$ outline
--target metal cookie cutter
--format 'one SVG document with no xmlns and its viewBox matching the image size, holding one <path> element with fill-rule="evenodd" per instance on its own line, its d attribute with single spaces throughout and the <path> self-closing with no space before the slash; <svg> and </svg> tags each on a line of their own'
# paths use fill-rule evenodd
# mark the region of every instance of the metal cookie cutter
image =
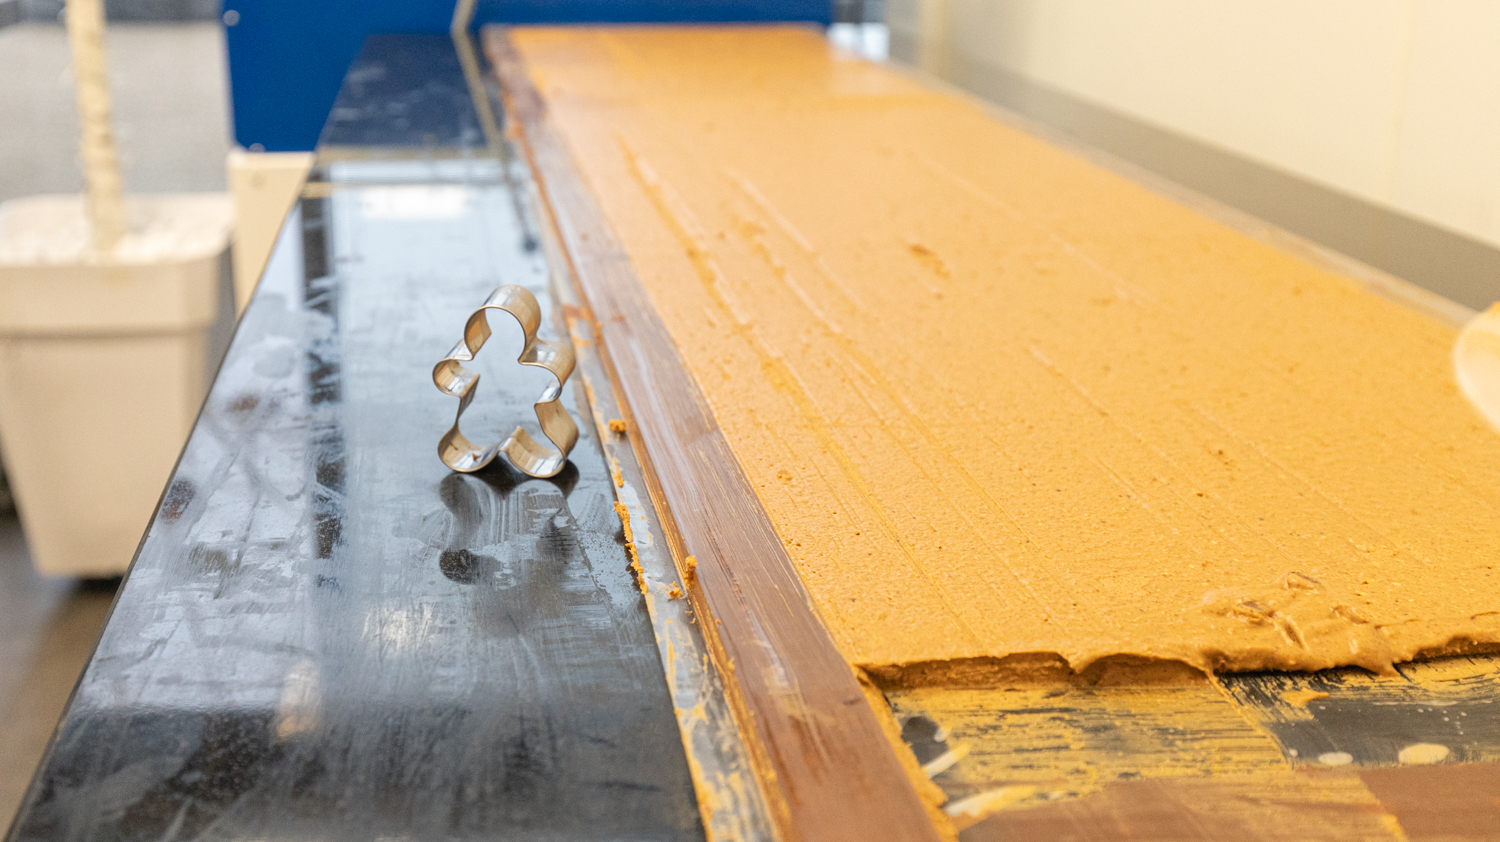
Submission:
<svg viewBox="0 0 1500 842">
<path fill-rule="evenodd" d="M 511 284 L 499 286 L 467 320 L 463 338 L 434 368 L 433 381 L 442 392 L 461 399 L 453 425 L 439 442 L 438 452 L 443 463 L 455 471 L 467 473 L 481 469 L 502 451 L 515 468 L 530 476 L 544 478 L 560 473 L 579 436 L 577 425 L 561 403 L 562 388 L 574 369 L 575 355 L 571 343 L 537 339 L 537 331 L 541 321 L 541 309 L 535 297 L 523 287 Z M 480 374 L 464 367 L 461 362 L 472 360 L 492 334 L 485 312 L 491 309 L 503 310 L 515 318 L 522 328 L 526 344 L 518 359 L 519 364 L 544 368 L 555 376 L 556 382 L 547 386 L 534 406 L 541 430 L 554 447 L 539 444 L 519 425 L 503 442 L 482 448 L 472 443 L 460 431 L 461 416 L 472 402 Z"/>
</svg>

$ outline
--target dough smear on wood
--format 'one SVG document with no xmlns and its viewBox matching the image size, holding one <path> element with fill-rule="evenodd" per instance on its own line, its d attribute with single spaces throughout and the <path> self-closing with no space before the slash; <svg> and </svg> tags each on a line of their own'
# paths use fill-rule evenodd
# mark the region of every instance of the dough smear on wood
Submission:
<svg viewBox="0 0 1500 842">
<path fill-rule="evenodd" d="M 513 36 L 575 157 L 684 355 L 844 655 L 869 668 L 1054 652 L 1079 671 L 1107 655 L 1179 660 L 1203 669 L 1367 667 L 1500 642 L 1500 438 L 1463 399 L 1449 366 L 1455 331 L 996 120 L 973 103 L 831 50 L 815 33 L 793 28 L 697 29 L 518 30 Z"/>
</svg>

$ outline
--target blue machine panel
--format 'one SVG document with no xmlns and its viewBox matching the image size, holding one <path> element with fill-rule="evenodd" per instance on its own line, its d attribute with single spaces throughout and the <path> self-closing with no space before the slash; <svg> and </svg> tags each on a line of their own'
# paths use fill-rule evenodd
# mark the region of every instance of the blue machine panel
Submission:
<svg viewBox="0 0 1500 842">
<path fill-rule="evenodd" d="M 377 33 L 447 33 L 453 13 L 454 0 L 226 0 L 224 5 L 236 140 L 244 147 L 268 151 L 312 151 L 345 74 L 367 36 Z M 832 0 L 478 0 L 475 23 L 597 23 L 798 21 L 826 24 L 832 20 Z"/>
</svg>

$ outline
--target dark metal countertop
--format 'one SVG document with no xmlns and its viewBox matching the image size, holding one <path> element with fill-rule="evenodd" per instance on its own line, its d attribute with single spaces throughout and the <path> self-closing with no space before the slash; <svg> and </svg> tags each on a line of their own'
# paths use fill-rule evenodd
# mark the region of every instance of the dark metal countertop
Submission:
<svg viewBox="0 0 1500 842">
<path fill-rule="evenodd" d="M 629 573 L 607 467 L 590 423 L 560 478 L 531 480 L 498 463 L 478 475 L 451 474 L 434 452 L 457 404 L 433 388 L 430 369 L 460 335 L 465 317 L 500 282 L 524 283 L 549 307 L 545 262 L 500 160 L 490 154 L 450 40 L 437 36 L 373 38 L 349 73 L 324 141 L 370 152 L 324 165 L 285 227 L 99 643 L 10 832 L 9 840 L 359 839 L 702 840 L 699 814 L 649 618 Z M 490 348 L 480 395 L 490 410 L 465 425 L 527 420 L 542 381 L 521 375 L 499 346 Z M 580 421 L 577 389 L 566 400 Z"/>
</svg>

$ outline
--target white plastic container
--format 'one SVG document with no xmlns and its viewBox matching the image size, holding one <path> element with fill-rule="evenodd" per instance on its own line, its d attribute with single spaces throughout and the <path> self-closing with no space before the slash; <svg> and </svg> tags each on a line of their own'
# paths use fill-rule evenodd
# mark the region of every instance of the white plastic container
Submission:
<svg viewBox="0 0 1500 842">
<path fill-rule="evenodd" d="M 115 576 L 126 570 L 193 423 L 208 383 L 209 331 L 217 317 L 221 264 L 232 226 L 232 205 L 227 194 L 142 196 L 126 200 L 130 231 L 106 259 L 91 250 L 82 195 L 35 196 L 0 204 L 0 450 L 36 568 L 44 574 Z"/>
</svg>

